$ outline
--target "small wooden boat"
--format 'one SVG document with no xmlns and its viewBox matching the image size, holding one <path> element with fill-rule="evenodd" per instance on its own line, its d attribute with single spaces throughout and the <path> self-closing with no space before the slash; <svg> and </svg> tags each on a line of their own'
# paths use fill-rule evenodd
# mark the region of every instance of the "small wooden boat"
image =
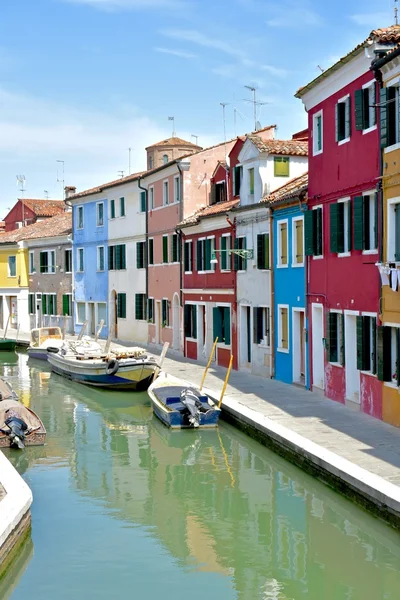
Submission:
<svg viewBox="0 0 400 600">
<path fill-rule="evenodd" d="M 162 372 L 156 380 L 152 383 L 148 389 L 148 393 L 152 403 L 153 410 L 157 417 L 166 425 L 171 428 L 179 429 L 184 428 L 198 428 L 203 429 L 217 426 L 221 411 L 211 399 L 191 384 L 166 373 Z"/>
<path fill-rule="evenodd" d="M 0 340 L 0 352 L 6 352 L 15 351 L 16 345 L 17 344 L 16 340 L 4 338 Z"/>
<path fill-rule="evenodd" d="M 47 347 L 57 347 L 61 348 L 63 344 L 62 333 L 60 327 L 44 327 L 40 328 L 32 329 L 30 333 L 30 344 L 28 347 L 28 354 L 30 358 L 33 358 L 47 361 L 48 355 Z"/>
<path fill-rule="evenodd" d="M 38 446 L 45 444 L 46 430 L 41 420 L 35 412 L 18 401 L 13 399 L 8 399 L 0 401 L 0 448 L 14 446 L 18 447 L 29 446 Z M 22 446 L 16 444 L 12 435 L 10 435 L 11 427 L 6 424 L 9 417 L 15 417 L 22 420 L 26 424 L 27 428 L 24 432 L 23 442 Z"/>
</svg>

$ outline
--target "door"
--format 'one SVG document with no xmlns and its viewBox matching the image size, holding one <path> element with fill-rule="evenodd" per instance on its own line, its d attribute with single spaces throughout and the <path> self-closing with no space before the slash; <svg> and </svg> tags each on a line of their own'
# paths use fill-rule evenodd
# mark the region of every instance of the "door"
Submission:
<svg viewBox="0 0 400 600">
<path fill-rule="evenodd" d="M 304 310 L 293 309 L 292 319 L 293 323 L 292 333 L 293 337 L 293 362 L 292 366 L 293 370 L 293 382 L 305 384 L 305 333 L 304 329 L 305 325 L 305 315 Z"/>
<path fill-rule="evenodd" d="M 242 367 L 249 368 L 251 361 L 251 306 L 240 306 L 240 336 L 239 340 L 240 346 L 240 364 Z"/>
<path fill-rule="evenodd" d="M 305 381 L 305 362 L 306 358 L 305 337 L 305 316 L 304 311 L 299 313 L 300 319 L 300 338 L 301 342 L 300 349 L 300 376 L 303 381 Z"/>
<path fill-rule="evenodd" d="M 344 319 L 345 325 L 345 358 L 346 394 L 346 400 L 360 404 L 360 374 L 357 368 L 357 339 L 356 314 L 349 314 L 345 313 Z"/>
<path fill-rule="evenodd" d="M 15 296 L 11 296 L 10 299 L 11 310 L 10 311 L 10 327 L 14 329 L 18 328 L 17 327 L 18 319 L 18 312 L 17 297 Z"/>
<path fill-rule="evenodd" d="M 157 300 L 156 303 L 156 344 L 160 344 L 161 342 L 161 301 Z"/>
<path fill-rule="evenodd" d="M 175 293 L 173 299 L 173 312 L 172 316 L 173 320 L 173 349 L 178 350 L 180 349 L 180 308 L 179 297 L 177 293 Z"/>
<path fill-rule="evenodd" d="M 197 358 L 207 358 L 206 341 L 206 332 L 205 309 L 205 305 L 197 305 L 197 324 L 198 322 L 197 330 L 198 328 L 197 334 L 198 338 L 197 345 Z"/>
<path fill-rule="evenodd" d="M 313 387 L 315 387 L 324 390 L 324 345 L 323 340 L 324 336 L 323 315 L 323 306 L 320 304 L 312 304 L 312 364 Z"/>
<path fill-rule="evenodd" d="M 246 310 L 246 326 L 247 346 L 247 362 L 251 364 L 251 307 L 247 305 Z"/>
<path fill-rule="evenodd" d="M 39 328 L 43 327 L 43 323 L 42 304 L 42 294 L 40 293 L 36 293 L 36 327 L 40 327 Z"/>
</svg>

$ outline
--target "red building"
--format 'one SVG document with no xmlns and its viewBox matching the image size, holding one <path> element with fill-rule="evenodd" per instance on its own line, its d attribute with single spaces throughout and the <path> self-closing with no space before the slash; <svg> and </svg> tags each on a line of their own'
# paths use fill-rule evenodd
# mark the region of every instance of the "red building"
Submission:
<svg viewBox="0 0 400 600">
<path fill-rule="evenodd" d="M 6 216 L 4 220 L 5 226 L 2 230 L 9 231 L 16 229 L 20 227 L 32 224 L 43 219 L 55 216 L 64 212 L 65 210 L 65 203 L 61 200 L 37 199 L 18 199 L 16 203 Z"/>
<path fill-rule="evenodd" d="M 296 96 L 302 100 L 308 113 L 310 137 L 309 166 L 308 210 L 305 214 L 305 244 L 308 257 L 308 330 L 310 375 L 313 388 L 323 389 L 326 396 L 333 400 L 350 405 L 378 418 L 382 417 L 382 386 L 377 377 L 376 350 L 376 331 L 379 313 L 380 281 L 375 264 L 378 260 L 381 237 L 378 215 L 381 209 L 380 178 L 380 146 L 377 108 L 378 86 L 370 69 L 372 60 L 381 52 L 388 51 L 400 38 L 400 27 L 394 27 L 373 31 L 367 39 L 334 65 L 297 92 Z"/>
</svg>

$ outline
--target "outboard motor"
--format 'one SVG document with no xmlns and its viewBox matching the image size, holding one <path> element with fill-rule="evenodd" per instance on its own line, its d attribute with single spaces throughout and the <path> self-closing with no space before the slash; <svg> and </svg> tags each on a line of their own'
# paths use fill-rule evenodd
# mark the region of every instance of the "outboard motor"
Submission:
<svg viewBox="0 0 400 600">
<path fill-rule="evenodd" d="M 185 389 L 181 392 L 180 397 L 181 403 L 185 406 L 188 412 L 188 419 L 190 424 L 195 428 L 199 427 L 200 421 L 200 409 L 202 405 L 196 394 L 190 389 Z"/>
<path fill-rule="evenodd" d="M 19 417 L 17 413 L 10 409 L 6 413 L 7 417 L 5 420 L 5 425 L 9 428 L 6 430 L 2 430 L 10 439 L 10 445 L 18 447 L 19 449 L 23 449 L 25 446 L 24 442 L 25 436 L 25 432 L 27 431 L 28 427 L 24 420 Z"/>
</svg>

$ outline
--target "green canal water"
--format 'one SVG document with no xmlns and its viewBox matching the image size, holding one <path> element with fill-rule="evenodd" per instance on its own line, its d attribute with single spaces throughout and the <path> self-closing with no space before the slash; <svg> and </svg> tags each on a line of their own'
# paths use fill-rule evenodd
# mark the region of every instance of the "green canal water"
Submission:
<svg viewBox="0 0 400 600">
<path fill-rule="evenodd" d="M 46 447 L 6 452 L 33 492 L 32 535 L 0 585 L 0 600 L 50 600 L 130 598 L 149 600 L 213 600 L 361 600 L 400 599 L 400 535 L 232 427 L 222 423 L 218 431 L 193 431 L 171 432 L 153 417 L 147 394 L 109 393 L 71 383 L 50 372 L 45 363 L 28 361 L 26 354 L 6 355 L 0 365 L 0 374 L 6 376 L 23 401 L 40 414 L 48 431 Z"/>
</svg>

